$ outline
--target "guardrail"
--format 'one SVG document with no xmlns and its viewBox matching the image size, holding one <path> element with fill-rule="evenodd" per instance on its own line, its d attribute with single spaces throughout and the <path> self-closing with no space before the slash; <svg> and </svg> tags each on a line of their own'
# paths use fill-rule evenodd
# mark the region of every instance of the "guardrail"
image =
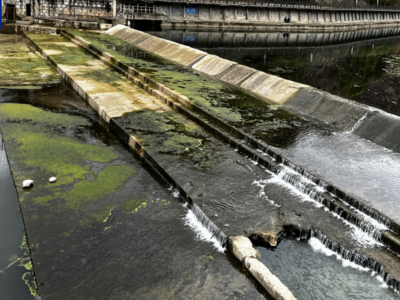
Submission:
<svg viewBox="0 0 400 300">
<path fill-rule="evenodd" d="M 400 10 L 400 7 L 396 5 L 391 6 L 387 5 L 380 5 L 358 4 L 345 4 L 341 3 L 329 4 L 315 2 L 303 1 L 274 0 L 269 1 L 251 0 L 183 0 L 156 0 L 156 2 L 182 3 L 220 5 L 250 6 L 265 7 L 279 7 L 302 9 L 339 10 L 349 10 L 372 11 L 396 11 Z"/>
<path fill-rule="evenodd" d="M 96 22 L 99 23 L 101 18 L 107 18 L 107 16 L 101 15 L 103 16 L 95 15 L 79 15 L 61 14 L 55 14 L 51 16 L 37 16 L 35 17 L 40 19 L 47 20 L 57 20 L 76 21 Z"/>
</svg>

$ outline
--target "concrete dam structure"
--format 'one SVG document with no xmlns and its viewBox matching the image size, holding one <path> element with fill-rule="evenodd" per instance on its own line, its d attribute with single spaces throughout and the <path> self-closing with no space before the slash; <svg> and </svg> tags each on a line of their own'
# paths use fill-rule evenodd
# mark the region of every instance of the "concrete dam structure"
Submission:
<svg viewBox="0 0 400 300">
<path fill-rule="evenodd" d="M 325 253 L 343 264 L 337 271 L 344 280 L 348 265 L 391 289 L 378 289 L 359 273 L 356 278 L 363 286 L 357 290 L 361 299 L 396 299 L 400 286 L 400 253 L 399 184 L 400 154 L 399 117 L 379 109 L 324 92 L 308 85 L 284 79 L 209 53 L 170 41 L 118 24 L 104 33 L 72 29 L 58 30 L 59 34 L 45 34 L 28 30 L 24 35 L 29 45 L 7 45 L 0 47 L 0 57 L 4 66 L 0 78 L 0 129 L 19 200 L 25 231 L 24 256 L 13 261 L 26 269 L 23 277 L 32 294 L 43 299 L 229 299 L 235 297 L 239 299 L 320 299 L 320 294 L 296 288 L 276 266 L 267 248 L 279 248 L 293 237 L 301 244 L 288 251 L 298 263 L 305 240 L 317 253 Z M 256 51 L 265 51 L 266 42 L 274 37 L 276 50 L 283 43 L 282 34 L 264 33 L 257 35 L 233 34 L 212 33 L 201 36 L 204 43 L 232 45 L 241 40 L 238 50 L 251 41 Z M 379 29 L 354 33 L 313 34 L 314 48 L 324 44 L 328 35 L 332 43 L 348 42 L 350 34 L 364 44 L 367 37 L 393 39 L 397 30 Z M 312 255 L 306 258 L 321 269 L 325 262 Z M 296 33 L 293 42 L 304 44 L 307 34 Z M 26 190 L 20 183 L 29 177 L 35 184 Z M 192 34 L 179 32 L 179 40 Z M 316 279 L 309 285 L 319 290 Z M 49 183 L 49 176 L 55 176 L 58 181 Z M 340 286 L 328 290 L 340 290 Z"/>
</svg>

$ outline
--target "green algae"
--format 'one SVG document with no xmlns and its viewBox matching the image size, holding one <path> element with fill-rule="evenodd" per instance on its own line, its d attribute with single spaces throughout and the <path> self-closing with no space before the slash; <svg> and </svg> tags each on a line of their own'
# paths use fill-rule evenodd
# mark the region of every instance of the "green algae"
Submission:
<svg viewBox="0 0 400 300">
<path fill-rule="evenodd" d="M 61 82 L 61 76 L 53 69 L 49 63 L 41 58 L 37 53 L 31 52 L 29 48 L 23 43 L 16 43 L 11 45 L 13 50 L 9 49 L 10 45 L 0 45 L 0 64 L 2 67 L 0 73 L 0 88 L 16 88 L 20 89 L 24 88 L 29 89 L 40 88 L 31 85 L 53 84 Z"/>
<path fill-rule="evenodd" d="M 32 296 L 36 296 L 37 294 L 37 288 L 36 284 L 35 279 L 32 272 L 27 272 L 23 274 L 22 279 L 23 279 L 25 283 L 28 287 Z"/>
<path fill-rule="evenodd" d="M 106 34 L 103 34 L 91 32 L 75 30 L 74 29 L 66 31 L 71 34 L 82 38 L 90 42 L 90 44 L 98 49 L 103 52 L 106 52 L 125 63 L 130 63 L 131 59 L 123 55 L 121 55 L 113 49 L 115 47 L 109 47 L 110 43 L 117 46 L 128 47 L 132 47 L 131 45 L 121 40 Z"/>
<path fill-rule="evenodd" d="M 122 209 L 125 213 L 137 213 L 139 209 L 147 206 L 147 203 L 148 199 L 146 196 L 142 196 L 142 197 L 130 199 L 131 200 L 127 200 L 121 203 Z"/>
<path fill-rule="evenodd" d="M 0 104 L 0 119 L 7 119 L 11 121 L 15 121 L 30 120 L 38 123 L 42 123 L 46 125 L 61 125 L 66 127 L 79 126 L 77 125 L 85 126 L 90 124 L 87 120 L 81 117 L 73 116 L 69 116 L 69 115 L 50 112 L 44 110 L 30 105 L 22 104 Z"/>
<path fill-rule="evenodd" d="M 202 262 L 205 266 L 205 269 L 206 267 L 205 273 L 208 274 L 213 258 L 211 254 L 206 254 L 208 255 L 203 255 L 202 258 Z"/>
<path fill-rule="evenodd" d="M 63 196 L 66 200 L 65 207 L 70 209 L 83 210 L 85 206 L 85 204 L 93 201 L 97 201 L 107 195 L 113 194 L 131 177 L 138 172 L 130 166 L 122 165 L 115 165 L 113 166 L 107 166 L 101 171 L 100 171 L 96 180 L 90 181 L 86 180 L 76 183 L 72 189 L 64 193 Z"/>
<path fill-rule="evenodd" d="M 83 226 L 87 226 L 95 222 L 101 223 L 102 221 L 103 223 L 107 222 L 109 217 L 111 216 L 113 208 L 116 206 L 114 205 L 108 205 L 103 207 L 97 211 L 93 213 L 91 213 L 85 216 L 79 223 Z"/>
<path fill-rule="evenodd" d="M 93 172 L 86 161 L 92 161 L 102 163 L 110 162 L 119 157 L 113 149 L 102 144 L 89 144 L 78 140 L 72 137 L 59 134 L 67 129 L 80 128 L 91 124 L 84 118 L 45 111 L 28 105 L 12 104 L 0 104 L 0 119 L 5 140 L 12 141 L 11 157 L 24 165 L 30 172 L 32 177 L 38 174 L 57 177 L 57 182 L 51 185 L 49 190 L 49 182 L 38 183 L 37 188 L 43 188 L 42 193 L 31 195 L 30 200 L 39 205 L 49 205 L 51 200 L 62 198 L 65 202 L 57 209 L 65 209 L 84 210 L 86 203 L 98 201 L 108 195 L 113 194 L 132 176 L 138 172 L 130 166 L 120 165 L 105 166 L 97 175 Z M 95 180 L 86 180 L 87 175 Z M 23 179 L 17 176 L 18 180 Z"/>
</svg>

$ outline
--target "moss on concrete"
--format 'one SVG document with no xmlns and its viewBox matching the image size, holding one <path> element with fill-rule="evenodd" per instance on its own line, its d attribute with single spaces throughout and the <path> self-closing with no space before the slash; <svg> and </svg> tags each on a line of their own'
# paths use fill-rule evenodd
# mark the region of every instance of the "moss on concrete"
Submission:
<svg viewBox="0 0 400 300">
<path fill-rule="evenodd" d="M 30 195 L 29 199 L 39 205 L 49 205 L 51 200 L 64 199 L 64 203 L 56 209 L 68 209 L 83 210 L 88 202 L 98 201 L 108 195 L 113 194 L 132 176 L 137 172 L 133 167 L 122 165 L 105 166 L 97 175 L 85 161 L 92 161 L 102 163 L 108 163 L 119 157 L 113 149 L 102 144 L 92 144 L 81 141 L 74 137 L 73 133 L 69 136 L 65 134 L 66 129 L 73 131 L 77 129 L 82 129 L 90 124 L 85 118 L 65 115 L 42 110 L 29 105 L 13 104 L 0 104 L 0 123 L 5 140 L 12 141 L 11 158 L 17 160 L 26 167 L 29 172 L 25 172 L 22 177 L 16 176 L 16 182 L 22 181 L 25 176 L 31 176 L 35 181 L 35 177 L 44 175 L 57 177 L 57 181 L 53 184 L 41 181 L 35 182 L 35 187 L 44 190 L 38 194 Z M 24 201 L 25 197 L 21 196 L 19 201 Z M 89 181 L 87 177 L 94 179 Z"/>
<path fill-rule="evenodd" d="M 28 48 L 24 42 L 19 42 L 17 43 L 8 43 L 4 44 L 0 43 L 0 63 L 1 67 L 0 72 L 0 86 L 20 86 L 28 86 L 60 83 L 61 78 L 57 72 L 53 69 L 49 63 L 42 59 L 39 55 Z"/>
</svg>

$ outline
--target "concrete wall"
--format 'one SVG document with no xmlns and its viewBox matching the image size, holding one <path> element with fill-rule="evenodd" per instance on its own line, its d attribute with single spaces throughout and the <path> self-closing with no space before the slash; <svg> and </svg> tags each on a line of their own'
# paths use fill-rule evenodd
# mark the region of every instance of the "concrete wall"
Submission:
<svg viewBox="0 0 400 300">
<path fill-rule="evenodd" d="M 168 12 L 165 17 L 161 17 L 163 21 L 162 26 L 165 28 L 204 28 L 227 27 L 239 28 L 245 26 L 249 27 L 253 29 L 277 26 L 283 26 L 294 29 L 301 28 L 307 28 L 307 25 L 331 27 L 334 25 L 341 26 L 353 26 L 345 28 L 352 30 L 363 28 L 368 28 L 372 24 L 379 25 L 375 27 L 394 27 L 399 26 L 400 20 L 398 19 L 399 13 L 395 12 L 367 11 L 350 11 L 328 10 L 299 9 L 264 7 L 252 7 L 205 5 L 193 5 L 197 7 L 197 14 L 184 14 L 186 4 L 178 3 L 159 5 L 162 10 Z M 284 17 L 290 17 L 290 24 L 284 22 Z M 140 16 L 136 16 L 137 19 L 144 18 Z"/>
</svg>

